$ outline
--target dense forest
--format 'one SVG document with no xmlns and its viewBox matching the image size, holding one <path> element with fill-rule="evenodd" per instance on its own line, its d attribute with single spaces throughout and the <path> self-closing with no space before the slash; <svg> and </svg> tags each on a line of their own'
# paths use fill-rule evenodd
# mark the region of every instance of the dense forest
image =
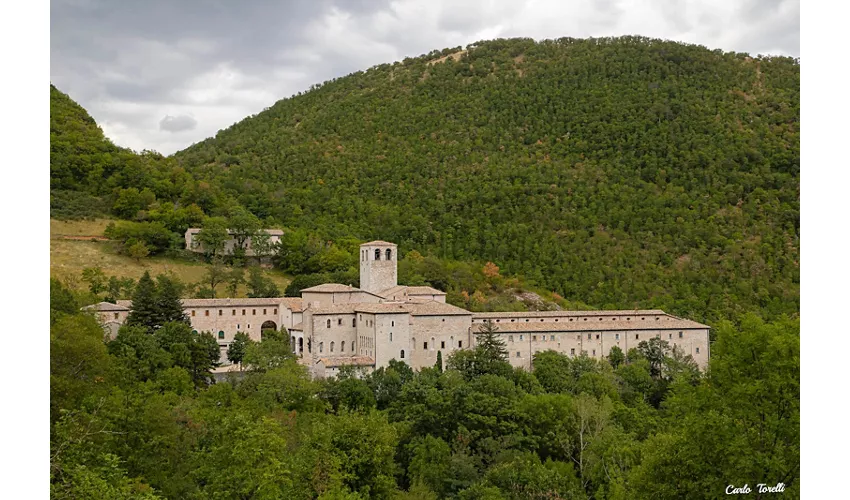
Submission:
<svg viewBox="0 0 850 500">
<path fill-rule="evenodd" d="M 193 334 L 169 279 L 144 276 L 134 290 L 134 310 L 114 340 L 104 343 L 103 331 L 92 316 L 80 311 L 78 297 L 59 282 L 51 280 L 51 493 L 57 499 L 145 498 L 340 499 L 684 499 L 721 497 L 728 485 L 784 484 L 787 498 L 799 498 L 799 320 L 783 319 L 767 323 L 752 315 L 718 324 L 710 368 L 705 375 L 657 339 L 599 361 L 583 355 L 573 358 L 550 351 L 535 355 L 533 372 L 512 368 L 504 358 L 504 345 L 486 331 L 474 350 L 460 351 L 417 373 L 398 361 L 363 377 L 348 372 L 327 380 L 313 380 L 291 354 L 287 335 L 266 331 L 262 342 L 243 341 L 227 355 L 245 366 L 242 376 L 207 385 L 219 348 L 210 333 Z"/>
<path fill-rule="evenodd" d="M 166 159 L 151 151 L 132 156 L 103 140 L 101 131 L 81 134 L 82 151 L 68 162 L 67 134 L 53 134 L 75 105 L 53 106 L 51 160 L 52 210 L 57 214 L 84 214 L 85 201 L 123 218 L 161 223 L 178 232 L 206 216 L 225 216 L 238 205 L 267 222 L 321 242 L 380 238 L 398 243 L 403 254 L 413 249 L 445 260 L 495 262 L 505 274 L 518 275 L 565 298 L 599 307 L 657 307 L 707 322 L 754 310 L 769 319 L 799 310 L 799 63 L 791 58 L 751 56 L 644 38 L 625 37 L 612 39 L 498 40 L 439 51 L 358 72 L 311 88 Z M 356 252 L 348 254 L 349 266 L 356 266 Z M 52 88 L 52 99 L 68 98 Z M 84 112 L 72 121 L 91 120 Z"/>
<path fill-rule="evenodd" d="M 234 352 L 245 368 L 241 376 L 211 383 L 215 357 L 206 334 L 193 335 L 174 306 L 184 287 L 167 276 L 125 283 L 95 268 L 84 276 L 88 292 L 51 280 L 51 492 L 55 498 L 403 498 L 522 499 L 531 498 L 719 498 L 728 484 L 784 483 L 791 499 L 799 495 L 799 60 L 779 57 L 758 57 L 639 37 L 609 39 L 497 40 L 441 50 L 337 78 L 286 99 L 172 156 L 123 149 L 110 142 L 85 110 L 51 84 L 51 218 L 115 218 L 106 235 L 133 258 L 179 252 L 186 227 L 198 227 L 214 249 L 227 228 L 242 227 L 243 236 L 265 226 L 285 229 L 281 243 L 268 250 L 268 260 L 294 278 L 284 294 L 327 281 L 357 284 L 358 244 L 368 239 L 391 240 L 400 246 L 399 277 L 403 284 L 427 284 L 448 292 L 448 301 L 475 311 L 539 307 L 495 295 L 535 290 L 562 308 L 658 308 L 712 325 L 711 366 L 703 373 L 660 341 L 599 361 L 547 352 L 535 356 L 532 372 L 511 370 L 495 337 L 483 331 L 481 344 L 416 373 L 400 362 L 365 376 L 347 372 L 332 380 L 313 381 L 289 353 L 288 336 L 270 332 L 260 343 L 242 342 Z M 110 341 L 82 306 L 101 299 L 129 298 L 148 307 Z M 244 278 L 239 255 L 220 256 L 213 250 L 203 257 L 215 264 L 198 296 L 213 296 Z M 255 271 L 249 294 L 279 294 Z"/>
</svg>

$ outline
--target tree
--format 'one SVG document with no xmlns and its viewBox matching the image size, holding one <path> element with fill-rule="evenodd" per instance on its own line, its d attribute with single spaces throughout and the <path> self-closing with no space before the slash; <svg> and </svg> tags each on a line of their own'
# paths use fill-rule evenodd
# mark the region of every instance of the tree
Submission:
<svg viewBox="0 0 850 500">
<path fill-rule="evenodd" d="M 508 354 L 505 343 L 498 334 L 498 327 L 490 320 L 488 320 L 479 326 L 479 331 L 476 337 L 477 347 L 481 349 L 485 359 L 491 362 L 506 361 Z"/>
<path fill-rule="evenodd" d="M 205 284 L 208 284 L 212 293 L 212 298 L 216 298 L 216 287 L 227 280 L 229 276 L 227 269 L 222 264 L 220 260 L 214 258 L 207 270 L 204 279 Z"/>
<path fill-rule="evenodd" d="M 228 347 L 227 354 L 228 360 L 235 364 L 240 364 L 240 368 L 247 349 L 252 342 L 249 336 L 242 332 L 237 332 L 234 337 L 234 339 Z"/>
<path fill-rule="evenodd" d="M 226 278 L 227 284 L 227 290 L 230 297 L 236 297 L 238 290 L 239 285 L 245 282 L 244 277 L 244 269 L 240 267 L 233 267 L 227 274 Z"/>
<path fill-rule="evenodd" d="M 226 243 L 230 238 L 228 231 L 228 220 L 222 217 L 210 217 L 204 220 L 203 228 L 198 232 L 196 237 L 198 242 L 202 247 L 204 252 L 208 257 L 213 258 L 223 253 Z"/>
<path fill-rule="evenodd" d="M 252 342 L 247 345 L 243 359 L 243 364 L 248 366 L 250 370 L 262 372 L 272 370 L 284 365 L 289 360 L 293 360 L 295 356 L 290 347 L 290 339 L 288 333 L 284 329 L 279 332 L 269 330 L 264 333 L 264 338 L 259 342 Z"/>
<path fill-rule="evenodd" d="M 150 333 L 161 324 L 159 311 L 157 303 L 157 285 L 146 270 L 136 285 L 132 298 L 131 309 L 126 320 L 125 324 L 129 326 L 140 326 L 146 328 Z"/>
<path fill-rule="evenodd" d="M 608 360 L 612 367 L 616 369 L 621 364 L 625 361 L 625 356 L 622 350 L 617 346 L 612 346 L 609 352 Z"/>
<path fill-rule="evenodd" d="M 181 322 L 189 325 L 190 321 L 184 310 L 181 298 L 182 285 L 179 282 L 176 277 L 171 277 L 164 275 L 157 276 L 157 306 L 158 320 L 160 325 L 170 322 Z"/>
<path fill-rule="evenodd" d="M 443 369 L 442 351 L 438 351 L 437 355 L 437 359 L 435 364 L 435 368 L 442 373 Z"/>
<path fill-rule="evenodd" d="M 234 250 L 234 255 L 243 256 L 246 249 L 246 244 L 248 240 L 254 238 L 261 228 L 261 222 L 255 215 L 241 206 L 237 206 L 230 210 L 228 218 L 228 224 L 233 237 L 237 241 Z"/>
<path fill-rule="evenodd" d="M 134 259 L 138 262 L 143 258 L 147 257 L 150 252 L 146 245 L 141 241 L 136 241 L 129 246 L 127 250 L 129 256 Z"/>
<path fill-rule="evenodd" d="M 262 269 L 256 266 L 249 268 L 249 277 L 247 282 L 249 290 L 248 296 L 252 298 L 257 298 L 276 297 L 280 295 L 279 290 L 272 280 L 264 275 Z"/>
<path fill-rule="evenodd" d="M 257 260 L 258 265 L 262 263 L 264 259 L 273 253 L 274 245 L 271 241 L 271 236 L 264 230 L 258 230 L 251 239 L 250 245 Z"/>
<path fill-rule="evenodd" d="M 107 280 L 106 276 L 102 269 L 98 267 L 94 267 L 92 268 L 85 268 L 82 272 L 82 280 L 89 284 L 89 289 L 93 295 L 97 295 L 106 290 Z"/>
<path fill-rule="evenodd" d="M 670 350 L 670 346 L 667 341 L 656 338 L 652 338 L 648 341 L 641 341 L 637 346 L 638 351 L 644 358 L 648 360 L 650 364 L 651 374 L 653 378 L 657 379 L 661 378 L 665 359 Z"/>
</svg>

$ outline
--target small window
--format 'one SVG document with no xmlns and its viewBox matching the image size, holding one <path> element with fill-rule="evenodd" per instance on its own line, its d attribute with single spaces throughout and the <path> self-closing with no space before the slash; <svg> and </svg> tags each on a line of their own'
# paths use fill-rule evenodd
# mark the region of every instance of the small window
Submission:
<svg viewBox="0 0 850 500">
<path fill-rule="evenodd" d="M 678 335 L 680 339 L 683 338 L 683 333 L 681 330 L 678 334 Z"/>
<path fill-rule="evenodd" d="M 351 345 L 351 351 L 354 352 L 355 350 L 355 342 L 353 341 Z"/>
<path fill-rule="evenodd" d="M 555 336 L 553 335 L 550 336 L 550 341 L 554 341 L 555 340 Z"/>
<path fill-rule="evenodd" d="M 600 316 L 599 321 L 603 321 L 604 318 L 601 318 Z"/>
<path fill-rule="evenodd" d="M 511 322 L 515 322 L 515 320 L 513 319 L 511 319 Z"/>
<path fill-rule="evenodd" d="M 341 341 L 340 352 L 345 352 L 345 341 Z"/>
<path fill-rule="evenodd" d="M 114 319 L 116 319 L 116 321 L 119 317 L 119 313 L 114 313 Z"/>
<path fill-rule="evenodd" d="M 532 341 L 536 341 L 537 340 L 537 336 L 535 335 L 532 336 Z"/>
<path fill-rule="evenodd" d="M 442 322 L 445 322 L 445 318 L 444 319 L 443 317 Z"/>
<path fill-rule="evenodd" d="M 501 321 L 498 319 L 496 319 L 497 324 L 499 322 Z"/>
<path fill-rule="evenodd" d="M 256 309 L 252 309 L 252 315 L 256 315 Z"/>
<path fill-rule="evenodd" d="M 328 318 L 326 322 L 327 328 L 331 328 L 331 320 L 329 319 Z"/>
<path fill-rule="evenodd" d="M 390 332 L 389 335 L 389 341 L 392 342 L 392 332 Z"/>
<path fill-rule="evenodd" d="M 234 316 L 236 315 L 236 311 L 234 308 L 232 311 L 232 315 Z"/>
<path fill-rule="evenodd" d="M 508 335 L 510 336 L 508 338 L 509 342 L 514 342 L 514 339 L 512 335 Z"/>
<path fill-rule="evenodd" d="M 205 310 L 205 316 L 207 316 L 208 318 L 209 314 L 209 310 Z"/>
<path fill-rule="evenodd" d="M 335 342 L 332 341 L 330 344 L 330 351 L 331 353 L 334 352 Z"/>
<path fill-rule="evenodd" d="M 700 352 L 700 348 L 698 347 L 696 347 L 696 353 L 699 354 Z"/>
<path fill-rule="evenodd" d="M 277 308 L 274 308 L 273 311 L 273 315 L 277 315 Z"/>
<path fill-rule="evenodd" d="M 521 357 L 521 352 L 517 351 L 516 353 L 516 357 L 519 358 Z"/>
<path fill-rule="evenodd" d="M 668 339 L 672 340 L 672 333 L 671 333 L 669 334 L 668 335 Z"/>
<path fill-rule="evenodd" d="M 557 318 L 553 321 L 557 322 L 560 320 Z"/>
<path fill-rule="evenodd" d="M 639 334 L 635 334 L 635 339 L 638 340 L 639 340 Z"/>
<path fill-rule="evenodd" d="M 267 315 L 267 309 L 263 309 L 263 315 Z"/>
<path fill-rule="evenodd" d="M 428 342 L 426 341 L 427 342 L 423 342 L 423 349 L 427 350 L 428 348 Z"/>
<path fill-rule="evenodd" d="M 319 347 L 319 352 L 322 353 L 323 351 L 323 342 L 320 342 Z"/>
<path fill-rule="evenodd" d="M 520 341 L 524 340 L 523 339 L 523 335 L 520 335 L 519 338 Z"/>
<path fill-rule="evenodd" d="M 526 322 L 529 322 L 529 320 L 530 319 L 526 318 Z"/>
<path fill-rule="evenodd" d="M 389 261 L 391 260 L 392 252 L 392 250 L 390 249 L 386 249 L 385 256 L 386 254 L 386 260 Z"/>
<path fill-rule="evenodd" d="M 592 351 L 592 355 L 594 356 L 596 355 L 596 351 L 594 348 Z"/>
<path fill-rule="evenodd" d="M 375 259 L 373 260 L 379 261 L 381 256 L 381 254 L 380 249 L 375 249 Z"/>
<path fill-rule="evenodd" d="M 193 318 L 196 314 L 196 311 L 194 310 L 191 311 L 191 315 Z"/>
<path fill-rule="evenodd" d="M 575 318 L 569 318 L 569 320 L 571 323 L 574 319 Z"/>
<path fill-rule="evenodd" d="M 338 321 L 338 326 L 341 326 L 342 324 L 342 318 L 339 318 Z"/>
<path fill-rule="evenodd" d="M 458 341 L 458 348 L 462 348 L 462 341 Z"/>
<path fill-rule="evenodd" d="M 391 327 L 394 327 L 394 321 L 391 321 Z"/>
<path fill-rule="evenodd" d="M 225 333 L 223 331 L 219 331 L 218 334 L 218 338 L 220 339 L 224 339 L 225 337 Z"/>
<path fill-rule="evenodd" d="M 356 318 L 352 318 L 352 327 L 356 327 L 356 323 L 357 319 Z"/>
<path fill-rule="evenodd" d="M 620 340 L 620 334 L 618 333 L 615 334 L 615 339 L 618 340 Z"/>
<path fill-rule="evenodd" d="M 600 338 L 600 334 L 596 334 L 596 339 L 599 340 Z"/>
<path fill-rule="evenodd" d="M 441 349 L 445 349 L 445 341 L 441 341 Z"/>
<path fill-rule="evenodd" d="M 218 311 L 219 314 L 217 315 L 222 316 L 223 314 L 223 310 L 218 310 Z"/>
<path fill-rule="evenodd" d="M 237 330 L 238 332 L 241 328 L 241 325 L 239 324 L 237 324 Z"/>
<path fill-rule="evenodd" d="M 404 359 L 405 358 L 405 354 L 404 350 L 401 350 L 400 353 L 400 359 Z"/>
<path fill-rule="evenodd" d="M 592 334 L 588 333 L 587 335 L 587 339 L 590 340 L 592 339 Z"/>
<path fill-rule="evenodd" d="M 246 309 L 242 309 L 242 314 L 243 316 L 246 315 Z"/>
<path fill-rule="evenodd" d="M 573 356 L 575 355 L 575 348 L 571 348 L 570 351 L 570 355 Z"/>
</svg>

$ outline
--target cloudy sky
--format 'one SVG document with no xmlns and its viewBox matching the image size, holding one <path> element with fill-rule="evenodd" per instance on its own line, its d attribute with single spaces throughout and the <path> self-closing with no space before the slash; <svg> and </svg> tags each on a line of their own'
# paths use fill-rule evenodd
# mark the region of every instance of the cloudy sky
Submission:
<svg viewBox="0 0 850 500">
<path fill-rule="evenodd" d="M 169 155 L 314 84 L 375 65 L 486 39 L 514 37 L 546 38 L 635 35 L 675 40 L 740 52 L 800 56 L 799 0 L 590 0 L 471 0 L 287 0 L 179 0 L 51 0 L 51 82 L 87 109 L 115 143 L 137 150 L 150 149 Z"/>
</svg>

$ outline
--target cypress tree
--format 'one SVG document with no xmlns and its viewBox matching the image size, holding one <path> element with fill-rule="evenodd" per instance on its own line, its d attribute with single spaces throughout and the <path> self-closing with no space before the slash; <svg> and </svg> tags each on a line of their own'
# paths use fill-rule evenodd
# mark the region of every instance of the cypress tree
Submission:
<svg viewBox="0 0 850 500">
<path fill-rule="evenodd" d="M 443 371 L 443 366 L 442 355 L 441 351 L 438 351 L 435 367 L 436 368 L 441 372 Z"/>
<path fill-rule="evenodd" d="M 156 284 L 150 276 L 147 270 L 139 280 L 135 288 L 132 298 L 131 310 L 127 318 L 126 324 L 132 326 L 141 326 L 152 332 L 159 324 L 159 317 L 157 305 L 157 289 Z"/>
<path fill-rule="evenodd" d="M 185 314 L 180 296 L 180 286 L 172 279 L 163 275 L 157 277 L 158 283 L 158 288 L 156 301 L 159 325 L 162 325 L 169 322 L 182 322 L 190 325 L 190 320 Z"/>
</svg>

